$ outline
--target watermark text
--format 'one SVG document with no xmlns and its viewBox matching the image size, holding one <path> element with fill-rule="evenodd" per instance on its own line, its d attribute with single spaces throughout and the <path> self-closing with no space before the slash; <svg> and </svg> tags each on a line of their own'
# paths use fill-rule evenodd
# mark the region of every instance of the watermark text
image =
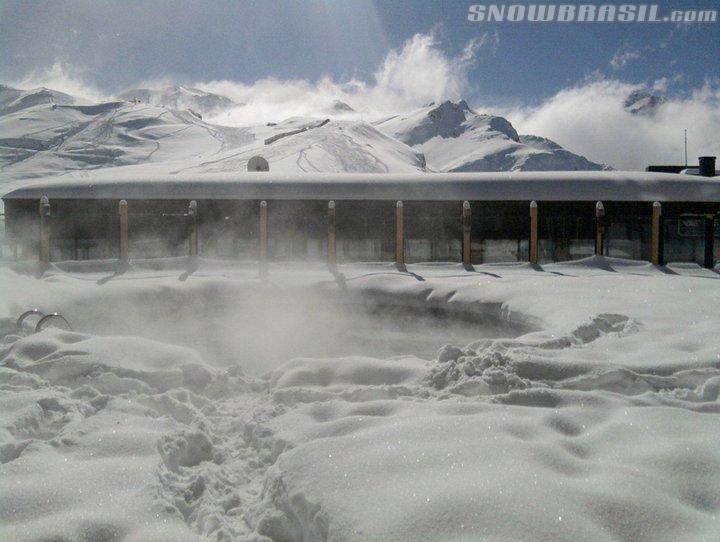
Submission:
<svg viewBox="0 0 720 542">
<path fill-rule="evenodd" d="M 471 22 L 579 22 L 602 23 L 660 23 L 664 22 L 681 23 L 713 23 L 718 21 L 718 10 L 710 9 L 706 10 L 690 9 L 661 11 L 657 4 L 581 4 L 577 5 L 567 4 L 471 4 L 468 9 L 467 20 Z"/>
</svg>

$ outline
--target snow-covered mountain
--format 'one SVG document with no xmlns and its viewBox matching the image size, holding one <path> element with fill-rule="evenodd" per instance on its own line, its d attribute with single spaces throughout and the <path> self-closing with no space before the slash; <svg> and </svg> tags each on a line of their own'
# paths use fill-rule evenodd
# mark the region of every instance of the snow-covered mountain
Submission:
<svg viewBox="0 0 720 542">
<path fill-rule="evenodd" d="M 203 116 L 209 116 L 238 105 L 238 104 L 226 97 L 191 87 L 181 86 L 170 86 L 160 89 L 137 88 L 128 90 L 118 95 L 119 99 L 126 101 L 139 101 L 144 103 L 176 110 L 189 109 Z"/>
<path fill-rule="evenodd" d="M 248 160 L 254 155 L 260 154 L 268 160 L 273 171 L 329 172 L 408 173 L 425 171 L 424 155 L 386 135 L 367 123 L 360 121 L 337 121 L 328 119 L 294 118 L 279 123 L 247 128 L 246 134 L 253 140 L 239 148 L 221 152 L 207 160 L 198 161 L 182 170 L 186 172 L 246 171 Z"/>
<path fill-rule="evenodd" d="M 204 122 L 191 112 L 137 102 L 118 101 L 92 105 L 77 105 L 71 96 L 42 89 L 27 92 L 3 86 L 0 96 L 0 169 L 4 181 L 23 180 L 66 172 L 112 167 L 129 167 L 155 173 L 245 171 L 247 162 L 254 154 L 262 154 L 270 161 L 274 171 L 385 172 L 416 172 L 425 170 L 423 154 L 384 134 L 366 122 L 295 118 L 279 123 L 239 128 L 214 125 Z"/>
<path fill-rule="evenodd" d="M 481 171 L 544 170 L 592 170 L 606 167 L 564 149 L 556 143 L 542 137 L 518 134 L 510 122 L 499 116 L 476 114 L 464 101 L 429 105 L 408 115 L 392 117 L 372 124 L 352 119 L 353 111 L 349 104 L 333 101 L 325 118 L 291 118 L 282 122 L 244 127 L 219 126 L 205 122 L 195 113 L 182 106 L 220 107 L 232 101 L 210 93 L 194 94 L 194 90 L 177 87 L 155 91 L 129 93 L 135 100 L 93 104 L 66 94 L 43 88 L 26 91 L 3 86 L 0 90 L 0 167 L 3 183 L 68 172 L 113 167 L 131 168 L 154 173 L 205 172 L 243 172 L 250 157 L 259 153 L 268 159 L 274 171 L 368 172 Z M 184 102 L 184 97 L 195 98 L 197 102 Z"/>
<path fill-rule="evenodd" d="M 655 114 L 658 108 L 665 102 L 664 98 L 643 90 L 635 90 L 628 95 L 623 104 L 625 110 L 633 114 L 639 114 L 651 116 Z"/>
<path fill-rule="evenodd" d="M 0 169 L 5 179 L 24 179 L 76 170 L 193 159 L 252 141 L 241 129 L 215 126 L 204 123 L 190 112 L 173 110 L 141 103 L 113 102 L 91 105 L 78 105 L 68 98 L 62 104 L 46 99 L 47 93 L 43 90 L 9 101 L 10 107 L 0 109 Z M 13 90 L 7 90 L 6 95 L 14 94 Z"/>
<path fill-rule="evenodd" d="M 22 90 L 3 85 L 0 85 L 0 115 L 5 115 L 40 104 L 56 104 L 60 105 L 77 103 L 82 101 L 75 98 L 71 95 L 49 89 L 43 87 L 30 90 Z"/>
<path fill-rule="evenodd" d="M 604 165 L 592 162 L 581 156 L 566 150 L 550 140 L 536 136 L 520 136 L 510 122 L 503 117 L 476 113 L 463 101 L 453 102 L 447 101 L 439 105 L 432 103 L 408 115 L 396 116 L 379 122 L 375 126 L 425 154 L 428 168 L 441 171 L 502 171 L 593 170 L 609 169 Z"/>
</svg>

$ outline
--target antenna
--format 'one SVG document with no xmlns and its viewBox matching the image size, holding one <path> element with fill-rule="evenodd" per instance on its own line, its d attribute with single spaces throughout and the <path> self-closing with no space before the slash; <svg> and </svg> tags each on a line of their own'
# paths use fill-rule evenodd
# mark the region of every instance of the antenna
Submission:
<svg viewBox="0 0 720 542">
<path fill-rule="evenodd" d="M 684 129 L 684 144 L 685 162 L 685 166 L 687 169 L 688 164 L 688 160 L 687 141 L 687 129 Z"/>
</svg>

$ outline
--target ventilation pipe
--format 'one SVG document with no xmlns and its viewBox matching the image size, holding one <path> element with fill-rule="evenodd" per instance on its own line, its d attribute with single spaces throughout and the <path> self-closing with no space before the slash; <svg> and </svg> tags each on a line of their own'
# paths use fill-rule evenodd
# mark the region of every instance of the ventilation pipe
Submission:
<svg viewBox="0 0 720 542">
<path fill-rule="evenodd" d="M 711 177 L 715 176 L 715 172 L 716 156 L 703 156 L 699 158 L 699 175 L 702 176 Z"/>
</svg>

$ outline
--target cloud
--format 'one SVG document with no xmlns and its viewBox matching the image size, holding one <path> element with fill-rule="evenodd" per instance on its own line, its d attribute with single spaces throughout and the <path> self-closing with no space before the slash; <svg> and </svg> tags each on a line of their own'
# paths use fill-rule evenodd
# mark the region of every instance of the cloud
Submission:
<svg viewBox="0 0 720 542">
<path fill-rule="evenodd" d="M 621 48 L 614 54 L 609 63 L 612 68 L 616 71 L 621 69 L 625 67 L 628 63 L 634 60 L 639 59 L 641 55 L 639 50 L 629 50 Z"/>
<path fill-rule="evenodd" d="M 183 84 L 225 96 L 243 105 L 206 120 L 226 125 L 241 126 L 280 121 L 293 116 L 322 116 L 328 114 L 335 100 L 340 100 L 351 105 L 358 113 L 345 113 L 349 117 L 360 117 L 372 119 L 413 109 L 432 101 L 461 98 L 468 90 L 468 73 L 475 61 L 479 50 L 484 47 L 491 51 L 497 48 L 499 38 L 497 34 L 486 33 L 468 42 L 457 56 L 448 55 L 442 48 L 435 33 L 417 33 L 398 49 L 389 51 L 368 82 L 354 77 L 343 81 L 328 76 L 318 80 L 265 78 L 249 83 L 227 80 L 201 81 L 180 81 L 168 76 L 138 82 L 133 88 L 162 88 L 177 84 Z M 57 62 L 50 69 L 36 70 L 8 84 L 24 89 L 44 86 L 96 102 L 110 100 L 114 97 L 89 82 L 87 71 L 70 65 Z"/>
<path fill-rule="evenodd" d="M 701 87 L 682 95 L 668 96 L 652 115 L 633 115 L 624 109 L 623 103 L 631 92 L 645 87 L 606 76 L 596 70 L 581 82 L 558 92 L 537 106 L 516 108 L 487 108 L 481 103 L 473 104 L 475 109 L 507 117 L 520 133 L 533 134 L 551 138 L 569 150 L 582 154 L 591 160 L 606 163 L 618 169 L 643 169 L 650 163 L 681 163 L 683 159 L 683 130 L 687 128 L 691 161 L 701 154 L 720 155 L 720 79 L 709 79 Z M 371 120 L 403 113 L 430 102 L 467 97 L 471 88 L 468 75 L 481 53 L 491 54 L 498 44 L 498 34 L 486 34 L 470 41 L 456 57 L 444 51 L 434 34 L 416 34 L 399 48 L 389 52 L 368 81 L 356 79 L 338 80 L 327 76 L 318 80 L 266 78 L 250 83 L 226 80 L 184 83 L 226 96 L 243 105 L 204 120 L 224 125 L 245 126 L 280 121 L 293 116 L 321 117 L 340 114 L 329 111 L 335 99 L 352 105 L 355 112 L 341 113 L 344 117 Z M 60 63 L 47 70 L 34 72 L 11 84 L 20 88 L 44 86 L 96 101 L 112 99 L 86 80 L 86 72 Z M 647 88 L 664 95 L 672 90 L 682 75 L 649 81 Z M 181 83 L 171 78 L 162 78 L 133 86 L 156 88 Z"/>
<path fill-rule="evenodd" d="M 689 157 L 693 163 L 700 154 L 720 155 L 720 132 L 716 129 L 720 124 L 720 79 L 706 80 L 703 86 L 683 97 L 668 97 L 653 115 L 635 115 L 624 110 L 623 103 L 629 93 L 643 87 L 612 79 L 592 80 L 563 90 L 536 107 L 511 110 L 503 112 L 521 133 L 536 134 L 551 138 L 566 148 L 594 160 L 606 163 L 618 169 L 639 170 L 652 163 L 682 163 L 684 159 L 683 142 L 683 130 L 688 129 Z"/>
<path fill-rule="evenodd" d="M 340 100 L 349 104 L 365 118 L 375 118 L 408 110 L 435 101 L 460 98 L 468 89 L 468 73 L 480 48 L 495 43 L 497 38 L 482 36 L 469 42 L 458 56 L 450 56 L 444 52 L 433 34 L 416 34 L 399 49 L 390 51 L 373 75 L 370 84 L 354 78 L 346 81 L 338 81 L 328 77 L 316 81 L 267 78 L 248 84 L 225 80 L 193 83 L 198 88 L 224 95 L 244 105 L 224 113 L 210 120 L 220 123 L 240 126 L 281 120 L 293 116 L 323 116 L 334 100 Z"/>
<path fill-rule="evenodd" d="M 84 72 L 76 67 L 61 63 L 56 61 L 50 68 L 34 70 L 18 80 L 9 82 L 10 86 L 22 89 L 30 89 L 44 87 L 66 93 L 78 98 L 84 99 L 93 102 L 107 101 L 110 97 L 84 78 Z"/>
</svg>

